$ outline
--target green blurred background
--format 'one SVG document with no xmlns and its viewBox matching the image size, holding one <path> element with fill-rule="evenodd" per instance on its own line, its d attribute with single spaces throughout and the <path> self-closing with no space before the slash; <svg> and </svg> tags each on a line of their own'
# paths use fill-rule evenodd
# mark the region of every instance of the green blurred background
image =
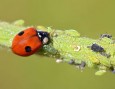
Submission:
<svg viewBox="0 0 115 89">
<path fill-rule="evenodd" d="M 31 25 L 38 26 L 36 25 L 51 26 L 57 29 L 75 29 L 79 32 L 80 32 L 82 36 L 85 36 L 93 38 L 99 38 L 100 34 L 104 33 L 108 33 L 113 35 L 114 38 L 115 36 L 115 0 L 0 0 L 0 20 L 5 21 L 11 22 L 18 19 L 24 19 L 26 23 L 26 25 Z M 74 67 L 67 64 L 68 63 L 63 63 L 57 64 L 53 58 L 43 57 L 44 56 L 33 55 L 29 57 L 21 57 L 17 56 L 10 51 L 9 49 L 5 48 L 1 48 L 0 51 L 0 89 L 85 89 L 113 89 L 115 86 L 114 81 L 115 83 L 115 75 L 109 72 L 102 76 L 95 76 L 94 74 L 96 70 L 94 69 L 87 68 L 82 72 Z"/>
</svg>

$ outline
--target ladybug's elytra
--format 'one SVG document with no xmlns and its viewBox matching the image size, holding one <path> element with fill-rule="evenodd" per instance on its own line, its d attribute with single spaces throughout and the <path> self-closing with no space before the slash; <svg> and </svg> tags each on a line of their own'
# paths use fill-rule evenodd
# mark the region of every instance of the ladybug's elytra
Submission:
<svg viewBox="0 0 115 89">
<path fill-rule="evenodd" d="M 43 45 L 48 43 L 49 39 L 49 34 L 47 32 L 35 30 L 37 29 L 33 27 L 29 27 L 31 28 L 28 28 L 18 33 L 14 38 L 12 42 L 12 51 L 16 54 L 22 56 L 28 56 L 34 53 L 42 47 Z"/>
</svg>

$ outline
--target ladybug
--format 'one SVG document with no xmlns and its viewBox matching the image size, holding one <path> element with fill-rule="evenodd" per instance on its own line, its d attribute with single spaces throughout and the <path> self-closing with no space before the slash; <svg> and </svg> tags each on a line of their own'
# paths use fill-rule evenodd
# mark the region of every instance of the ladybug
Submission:
<svg viewBox="0 0 115 89">
<path fill-rule="evenodd" d="M 18 33 L 14 38 L 12 42 L 12 47 L 11 47 L 13 52 L 18 55 L 23 56 L 27 56 L 31 55 L 41 48 L 43 45 L 48 44 L 49 40 L 49 36 L 48 32 L 41 31 L 35 30 L 37 29 L 33 27 L 29 27 L 31 28 L 28 28 Z"/>
</svg>

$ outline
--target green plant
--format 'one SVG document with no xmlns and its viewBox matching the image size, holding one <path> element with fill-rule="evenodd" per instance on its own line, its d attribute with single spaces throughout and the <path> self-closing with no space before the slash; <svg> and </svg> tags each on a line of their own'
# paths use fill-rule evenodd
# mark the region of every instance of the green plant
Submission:
<svg viewBox="0 0 115 89">
<path fill-rule="evenodd" d="M 46 28 L 42 26 L 38 26 L 37 29 L 44 30 L 50 33 L 50 42 L 48 45 L 44 45 L 43 47 L 38 53 L 41 55 L 52 57 L 53 57 L 56 59 L 58 59 L 57 62 L 68 62 L 68 63 L 76 66 L 82 69 L 84 68 L 85 64 L 89 67 L 97 68 L 99 70 L 94 74 L 98 75 L 101 75 L 105 73 L 108 70 L 110 70 L 114 72 L 115 62 L 115 41 L 110 37 L 103 37 L 99 39 L 93 39 L 85 37 L 81 37 L 79 33 L 75 30 L 71 29 L 67 30 L 56 30 L 49 27 Z M 24 22 L 23 20 L 19 20 L 12 23 L 2 22 L 1 20 L 0 25 L 0 45 L 5 46 L 10 48 L 11 46 L 13 37 L 19 32 L 24 29 L 28 27 L 24 26 Z M 98 48 L 91 48 L 93 47 L 91 46 L 96 45 Z M 98 51 L 97 49 L 99 48 L 100 49 Z M 100 48 L 98 47 L 102 47 Z M 101 49 L 101 52 L 100 50 Z"/>
</svg>

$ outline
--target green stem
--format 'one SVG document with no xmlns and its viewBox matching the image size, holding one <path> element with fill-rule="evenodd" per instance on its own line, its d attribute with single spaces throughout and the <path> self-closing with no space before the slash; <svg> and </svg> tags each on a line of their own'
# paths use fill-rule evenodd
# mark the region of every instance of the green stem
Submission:
<svg viewBox="0 0 115 89">
<path fill-rule="evenodd" d="M 55 30 L 49 27 L 47 29 L 41 26 L 36 27 L 41 30 L 45 30 L 50 33 L 50 42 L 48 45 L 44 45 L 43 47 L 38 53 L 41 55 L 53 57 L 61 60 L 65 62 L 72 62 L 71 64 L 78 66 L 81 68 L 84 66 L 81 66 L 84 61 L 88 67 L 98 68 L 99 71 L 98 71 L 94 74 L 99 75 L 105 74 L 104 73 L 108 70 L 114 70 L 115 64 L 115 42 L 110 38 L 105 37 L 100 39 L 93 39 L 85 37 L 81 37 L 79 33 L 75 30 L 71 29 L 62 31 L 63 30 Z M 12 40 L 16 34 L 22 30 L 23 30 L 28 27 L 23 26 L 24 22 L 23 20 L 19 20 L 12 23 L 10 24 L 6 22 L 0 22 L 0 44 L 7 47 L 11 47 L 12 41 Z M 91 44 L 97 44 L 103 48 L 104 48 L 104 52 L 103 53 L 99 52 L 96 52 L 90 49 L 92 48 L 88 47 L 93 45 Z M 105 55 L 102 55 L 103 54 Z M 111 56 L 108 56 L 109 55 Z"/>
</svg>

